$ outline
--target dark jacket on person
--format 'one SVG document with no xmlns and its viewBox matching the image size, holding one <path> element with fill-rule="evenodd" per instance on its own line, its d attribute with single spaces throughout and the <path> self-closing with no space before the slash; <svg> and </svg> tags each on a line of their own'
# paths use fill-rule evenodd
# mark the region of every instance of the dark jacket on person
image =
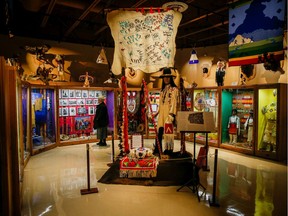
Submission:
<svg viewBox="0 0 288 216">
<path fill-rule="evenodd" d="M 95 129 L 105 127 L 107 127 L 109 122 L 108 112 L 106 104 L 103 102 L 97 105 L 96 113 L 94 119 L 94 123 L 93 128 Z"/>
</svg>

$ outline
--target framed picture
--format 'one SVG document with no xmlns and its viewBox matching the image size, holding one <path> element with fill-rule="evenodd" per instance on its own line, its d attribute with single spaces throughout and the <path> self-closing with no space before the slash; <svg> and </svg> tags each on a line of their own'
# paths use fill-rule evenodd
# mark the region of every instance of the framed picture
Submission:
<svg viewBox="0 0 288 216">
<path fill-rule="evenodd" d="M 75 98 L 82 98 L 82 91 L 80 90 L 75 90 Z"/>
<path fill-rule="evenodd" d="M 68 99 L 60 99 L 59 102 L 59 106 L 68 106 L 69 102 L 68 104 Z"/>
<path fill-rule="evenodd" d="M 98 105 L 98 98 L 96 99 L 94 99 L 94 105 Z"/>
<path fill-rule="evenodd" d="M 69 103 L 67 104 L 74 106 L 72 105 L 77 105 L 77 99 L 69 99 Z"/>
<path fill-rule="evenodd" d="M 63 107 L 62 110 L 62 116 L 68 116 L 69 115 L 68 111 L 68 107 Z"/>
<path fill-rule="evenodd" d="M 82 115 L 83 114 L 87 114 L 87 110 L 86 107 L 82 106 L 80 107 L 78 107 L 77 110 L 77 114 Z M 63 109 L 62 112 L 63 114 Z"/>
<path fill-rule="evenodd" d="M 82 90 L 82 98 L 88 98 L 88 90 Z"/>
<path fill-rule="evenodd" d="M 86 99 L 86 105 L 93 105 L 93 99 Z"/>
<path fill-rule="evenodd" d="M 97 98 L 98 98 L 101 94 L 102 96 L 101 91 L 96 91 L 95 94 L 96 99 Z"/>
<path fill-rule="evenodd" d="M 67 89 L 62 89 L 62 98 L 68 98 L 69 96 L 69 90 Z"/>
<path fill-rule="evenodd" d="M 153 113 L 158 111 L 158 105 L 156 104 L 151 104 L 152 111 Z"/>
<path fill-rule="evenodd" d="M 95 96 L 95 91 L 93 90 L 89 90 L 89 98 L 94 98 Z"/>
<path fill-rule="evenodd" d="M 75 90 L 69 90 L 69 98 L 75 98 Z"/>
<path fill-rule="evenodd" d="M 85 99 L 77 99 L 77 105 L 85 105 Z"/>
<path fill-rule="evenodd" d="M 143 145 L 143 135 L 141 134 L 135 134 L 131 135 L 131 149 L 133 148 L 137 148 L 141 147 L 142 149 Z"/>
<path fill-rule="evenodd" d="M 92 128 L 91 120 L 90 116 L 84 116 L 82 117 L 75 117 L 75 128 L 76 132 L 80 130 L 80 131 L 85 130 L 91 130 Z"/>
<path fill-rule="evenodd" d="M 72 116 L 76 116 L 76 107 L 69 107 L 69 115 Z"/>
<path fill-rule="evenodd" d="M 89 116 L 90 115 L 94 115 L 95 114 L 94 110 L 95 110 L 93 106 L 89 106 L 88 111 Z"/>
</svg>

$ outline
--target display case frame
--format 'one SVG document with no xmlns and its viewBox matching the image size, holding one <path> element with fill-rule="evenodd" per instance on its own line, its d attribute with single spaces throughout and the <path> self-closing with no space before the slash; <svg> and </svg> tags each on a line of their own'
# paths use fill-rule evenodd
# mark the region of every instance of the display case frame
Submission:
<svg viewBox="0 0 288 216">
<path fill-rule="evenodd" d="M 30 124 L 29 125 L 31 133 L 30 146 L 32 155 L 33 155 L 49 150 L 58 146 L 58 141 L 59 139 L 57 135 L 58 124 L 57 123 L 57 111 L 56 96 L 57 88 L 53 86 L 36 85 L 30 85 L 30 102 L 29 109 L 31 110 L 30 114 L 29 119 Z"/>
<path fill-rule="evenodd" d="M 18 104 L 19 115 L 21 123 L 21 128 L 20 139 L 21 151 L 20 151 L 23 158 L 23 166 L 25 167 L 29 160 L 32 154 L 31 143 L 31 136 L 30 131 L 31 131 L 29 126 L 30 124 L 30 117 L 31 113 L 30 106 L 30 84 L 24 81 L 20 81 L 20 79 L 19 78 L 18 89 L 19 93 L 17 97 L 18 97 L 19 106 Z"/>
<path fill-rule="evenodd" d="M 98 98 L 100 95 L 106 98 L 105 102 L 107 106 L 108 110 L 109 119 L 108 132 L 109 130 L 107 140 L 112 140 L 111 134 L 114 134 L 114 138 L 117 134 L 115 125 L 116 118 L 114 114 L 117 109 L 115 105 L 116 101 L 115 96 L 115 88 L 110 88 L 90 87 L 86 88 L 75 86 L 65 85 L 67 86 L 59 86 L 57 93 L 57 102 L 58 112 L 57 116 L 58 120 L 58 128 L 59 146 L 78 144 L 97 142 L 96 130 L 93 129 L 93 122 L 97 107 L 98 103 Z M 88 122 L 84 128 L 78 124 L 82 122 Z M 63 99 L 63 92 L 66 93 Z M 65 114 L 62 112 L 66 110 Z"/>
<path fill-rule="evenodd" d="M 220 95 L 221 101 L 220 106 L 221 111 L 219 117 L 219 143 L 221 148 L 252 155 L 255 153 L 254 150 L 255 139 L 249 142 L 247 138 L 248 137 L 248 133 L 245 126 L 246 121 L 249 117 L 249 112 L 252 111 L 255 113 L 255 86 L 226 86 L 224 87 L 220 87 L 221 94 Z M 252 133 L 255 135 L 257 125 L 253 124 Z M 236 117 L 232 117 L 233 109 L 237 111 Z M 234 133 L 232 127 L 236 126 L 235 127 L 235 131 Z M 254 113 L 254 123 L 256 117 Z"/>
<path fill-rule="evenodd" d="M 263 158 L 270 159 L 282 162 L 287 163 L 287 84 L 283 83 L 278 84 L 260 85 L 256 85 L 256 102 L 257 118 L 256 120 L 258 125 L 255 139 L 258 141 L 255 144 L 255 155 Z"/>
<path fill-rule="evenodd" d="M 208 134 L 208 145 L 216 147 L 220 146 L 219 145 L 219 140 L 217 131 L 218 131 L 219 124 L 218 119 L 219 121 L 219 109 L 220 105 L 219 88 L 215 87 L 206 87 L 202 88 L 195 88 L 189 89 L 189 93 L 190 97 L 191 105 L 190 110 L 196 112 L 213 112 L 213 114 L 215 125 L 215 132 L 211 133 Z M 206 134 L 204 133 L 197 133 L 196 136 L 196 142 L 202 144 L 206 145 Z M 194 141 L 194 133 L 186 133 L 185 138 L 187 140 L 195 142 Z"/>
</svg>

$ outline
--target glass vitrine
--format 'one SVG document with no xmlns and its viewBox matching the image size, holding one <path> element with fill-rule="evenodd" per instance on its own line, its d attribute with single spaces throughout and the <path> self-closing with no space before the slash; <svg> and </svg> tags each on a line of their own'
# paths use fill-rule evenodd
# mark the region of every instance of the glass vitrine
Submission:
<svg viewBox="0 0 288 216">
<path fill-rule="evenodd" d="M 269 158 L 281 161 L 287 161 L 287 96 L 287 84 L 275 84 L 273 85 L 261 85 L 257 86 L 257 97 L 258 101 L 257 106 L 257 113 L 258 117 L 257 121 L 258 129 L 257 127 L 256 154 L 262 157 Z"/>
<path fill-rule="evenodd" d="M 205 88 L 203 89 L 199 88 L 195 88 L 193 91 L 192 105 L 191 110 L 195 112 L 212 112 L 213 114 L 215 125 L 215 131 L 217 132 L 209 133 L 208 136 L 208 141 L 209 145 L 217 146 L 218 144 L 218 126 L 217 128 L 218 122 L 219 101 L 219 94 L 217 88 Z M 199 142 L 206 142 L 206 134 L 204 133 L 197 133 L 196 136 L 196 141 Z"/>
<path fill-rule="evenodd" d="M 248 151 L 252 154 L 253 146 L 255 141 L 254 136 L 255 127 L 254 126 L 254 88 L 252 87 L 246 87 L 240 88 L 234 87 L 236 88 L 222 88 L 221 97 L 221 147 L 227 148 L 231 148 L 239 150 Z"/>
<path fill-rule="evenodd" d="M 39 87 L 32 87 L 31 90 L 31 127 L 32 135 L 31 133 L 32 141 L 32 145 L 33 153 L 40 151 L 44 148 L 47 148 L 56 145 L 56 116 L 55 111 L 56 113 L 55 99 L 56 101 L 55 89 L 51 88 Z"/>
<path fill-rule="evenodd" d="M 87 89 L 79 88 L 74 88 L 62 88 L 58 89 L 58 120 L 59 124 L 60 144 L 67 144 L 75 142 L 78 143 L 84 140 L 87 142 L 91 142 L 96 139 L 96 130 L 93 129 L 93 121 L 95 116 L 98 103 L 98 99 L 101 95 L 105 98 L 105 102 L 107 106 L 109 119 L 109 123 L 108 127 L 109 131 L 114 130 L 114 92 L 112 91 L 100 90 L 91 88 Z"/>
</svg>

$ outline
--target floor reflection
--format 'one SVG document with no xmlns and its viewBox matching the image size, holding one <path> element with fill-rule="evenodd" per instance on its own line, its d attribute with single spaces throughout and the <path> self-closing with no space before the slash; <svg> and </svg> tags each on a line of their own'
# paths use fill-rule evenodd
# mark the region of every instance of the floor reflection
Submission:
<svg viewBox="0 0 288 216">
<path fill-rule="evenodd" d="M 86 195 L 81 195 L 79 190 L 87 188 L 87 172 L 86 145 L 79 145 L 60 147 L 31 157 L 24 171 L 22 216 L 47 215 L 75 216 L 84 215 L 117 216 L 148 215 L 144 209 L 150 208 L 149 215 L 166 216 L 202 215 L 209 216 L 226 215 L 287 216 L 287 166 L 258 158 L 237 154 L 227 150 L 219 149 L 216 178 L 215 193 L 213 195 L 214 169 L 214 148 L 209 148 L 209 156 L 208 160 L 210 171 L 200 171 L 200 181 L 206 188 L 206 196 L 203 196 L 200 203 L 195 195 L 189 190 L 179 193 L 175 192 L 179 186 L 168 187 L 124 185 L 113 185 L 96 183 L 106 171 L 111 160 L 112 147 L 110 142 L 109 148 L 94 148 L 90 143 L 90 179 L 91 187 L 99 188 L 99 193 Z M 208 202 L 214 196 L 221 207 L 211 207 Z M 193 153 L 193 144 L 187 141 L 186 150 Z M 145 140 L 145 147 L 151 147 L 154 140 Z M 180 149 L 180 145 L 177 141 L 175 147 Z M 197 153 L 202 145 L 197 145 Z"/>
</svg>

